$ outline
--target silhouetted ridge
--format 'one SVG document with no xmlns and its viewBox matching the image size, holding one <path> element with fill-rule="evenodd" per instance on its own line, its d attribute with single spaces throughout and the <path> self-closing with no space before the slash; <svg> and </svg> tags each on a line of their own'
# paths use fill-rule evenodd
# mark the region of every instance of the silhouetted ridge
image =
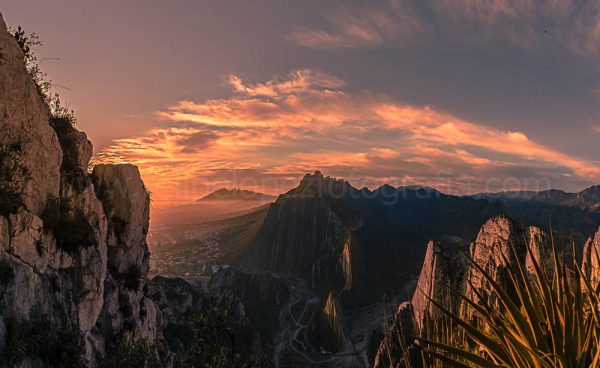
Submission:
<svg viewBox="0 0 600 368">
<path fill-rule="evenodd" d="M 203 201 L 220 200 L 251 200 L 268 201 L 276 199 L 274 196 L 248 190 L 240 189 L 236 188 L 232 189 L 221 188 L 197 200 L 197 202 Z"/>
</svg>

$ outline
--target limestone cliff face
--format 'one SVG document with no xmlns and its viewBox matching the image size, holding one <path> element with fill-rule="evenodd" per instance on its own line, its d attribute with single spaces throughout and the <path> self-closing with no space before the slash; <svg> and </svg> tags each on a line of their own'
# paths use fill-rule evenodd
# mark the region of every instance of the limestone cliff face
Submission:
<svg viewBox="0 0 600 368">
<path fill-rule="evenodd" d="M 333 187 L 344 183 L 324 177 L 318 172 L 313 175 L 307 175 L 302 181 L 299 187 L 288 193 L 280 196 L 271 206 L 262 227 L 255 240 L 249 255 L 251 264 L 249 268 L 260 271 L 268 271 L 288 273 L 298 276 L 313 288 L 318 289 L 337 276 L 343 247 L 340 243 L 344 236 L 344 228 L 342 218 L 326 203 Z"/>
<path fill-rule="evenodd" d="M 6 31 L 6 25 L 0 14 L 0 71 L 0 145 L 12 145 L 17 147 L 26 171 L 25 175 L 17 175 L 14 180 L 22 194 L 22 198 L 28 211 L 35 216 L 39 216 L 43 210 L 47 199 L 50 194 L 57 196 L 59 191 L 60 175 L 59 171 L 62 159 L 62 152 L 56 135 L 48 123 L 48 108 L 39 94 L 34 83 L 25 68 L 23 61 L 23 54 L 14 37 Z"/>
<path fill-rule="evenodd" d="M 464 286 L 464 278 L 469 266 L 469 262 L 466 256 L 464 245 L 459 241 L 452 239 L 446 239 L 439 241 L 430 241 L 428 245 L 423 265 L 418 281 L 416 290 L 411 301 L 419 328 L 423 328 L 424 319 L 427 317 L 435 319 L 439 318 L 442 312 L 433 304 L 431 300 L 450 309 L 455 312 L 458 312 L 459 302 L 451 290 L 463 292 Z"/>
<path fill-rule="evenodd" d="M 553 258 L 549 240 L 547 235 L 540 229 L 538 227 L 530 226 L 529 229 L 529 246 L 530 252 L 527 253 L 525 263 L 526 270 L 528 274 L 533 275 L 535 274 L 535 263 L 539 267 L 541 272 L 547 274 L 547 276 L 553 276 Z"/>
<path fill-rule="evenodd" d="M 522 233 L 516 224 L 506 216 L 496 216 L 487 221 L 481 228 L 475 241 L 471 246 L 470 253 L 471 260 L 488 273 L 498 285 L 505 285 L 508 280 L 506 271 L 510 264 L 516 264 L 517 259 L 524 263 L 526 255 L 526 250 L 519 238 Z M 476 303 L 484 302 L 492 306 L 497 305 L 497 297 L 491 290 L 491 286 L 480 271 L 475 266 L 470 265 L 466 278 L 465 295 Z M 471 310 L 464 301 L 461 310 L 461 317 L 466 318 L 471 318 Z M 481 292 L 481 296 L 486 300 L 478 300 L 477 291 Z M 515 248 L 515 253 L 511 248 L 511 244 Z"/>
<path fill-rule="evenodd" d="M 410 347 L 413 343 L 414 339 L 413 337 L 418 335 L 419 328 L 415 316 L 413 304 L 406 302 L 401 304 L 395 314 L 392 326 L 386 333 L 380 345 L 376 354 L 373 367 L 377 368 L 398 367 L 408 367 L 404 362 L 397 361 L 397 357 L 401 355 L 401 346 Z M 410 359 L 411 363 L 410 367 L 422 367 L 415 354 L 415 359 Z"/>
<path fill-rule="evenodd" d="M 409 337 L 418 335 L 423 329 L 427 317 L 435 320 L 443 317 L 444 313 L 433 304 L 432 300 L 466 320 L 472 320 L 473 313 L 459 296 L 449 292 L 448 286 L 476 302 L 484 302 L 493 307 L 497 305 L 496 297 L 487 281 L 473 263 L 484 269 L 499 285 L 507 285 L 509 281 L 506 271 L 508 267 L 515 267 L 517 261 L 526 266 L 526 272 L 534 274 L 534 258 L 542 272 L 549 274 L 553 268 L 551 253 L 546 234 L 537 227 L 530 227 L 528 234 L 523 233 L 519 226 L 506 216 L 494 216 L 482 226 L 468 252 L 462 244 L 451 239 L 429 242 L 416 290 L 411 301 L 401 305 L 390 328 L 387 332 L 380 346 L 375 362 L 375 367 L 405 366 L 403 362 L 397 361 L 399 354 L 397 350 L 403 336 L 407 339 L 406 346 L 410 347 L 411 342 Z M 591 273 L 596 272 L 598 267 L 589 262 L 587 268 L 584 260 L 584 269 Z M 418 354 L 410 358 L 412 366 L 417 367 L 421 365 Z M 586 248 L 592 250 L 594 240 L 590 239 Z M 477 292 L 486 299 L 481 301 L 477 297 Z M 526 253 L 525 239 L 531 251 Z M 600 232 L 596 236 L 596 240 L 600 239 Z M 523 234 L 528 238 L 522 239 Z M 397 359 L 390 361 L 390 357 Z"/>
<path fill-rule="evenodd" d="M 584 274 L 587 278 L 592 284 L 592 286 L 597 287 L 600 282 L 600 228 L 593 237 L 591 237 L 586 241 L 583 252 L 583 258 L 582 267 Z"/>
<path fill-rule="evenodd" d="M 10 177 L 1 177 L 0 188 L 6 197 L 17 205 L 0 209 L 0 353 L 4 353 L 7 343 L 18 333 L 28 333 L 24 326 L 49 325 L 57 329 L 75 329 L 85 342 L 85 361 L 88 366 L 96 366 L 106 352 L 107 346 L 118 335 L 128 334 L 134 338 L 142 337 L 154 342 L 162 338 L 162 318 L 159 309 L 142 292 L 148 268 L 148 249 L 146 243 L 149 215 L 149 198 L 137 169 L 129 165 L 102 165 L 97 167 L 91 177 L 86 172 L 92 152 L 92 146 L 85 134 L 68 125 L 60 127 L 50 124 L 48 109 L 23 64 L 23 53 L 0 16 L 0 149 L 11 154 L 0 158 L 20 169 L 10 172 Z M 41 357 L 31 356 L 21 363 L 22 367 L 48 365 Z"/>
</svg>

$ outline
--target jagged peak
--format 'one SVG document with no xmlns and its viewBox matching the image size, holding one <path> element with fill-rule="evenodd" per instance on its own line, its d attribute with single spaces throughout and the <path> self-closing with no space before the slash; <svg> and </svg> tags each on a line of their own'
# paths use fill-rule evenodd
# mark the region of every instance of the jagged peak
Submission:
<svg viewBox="0 0 600 368">
<path fill-rule="evenodd" d="M 315 171 L 314 174 L 306 174 L 302 179 L 299 185 L 285 194 L 289 196 L 298 194 L 318 196 L 319 197 L 325 195 L 335 195 L 336 197 L 343 196 L 351 192 L 358 191 L 350 184 L 344 180 L 329 176 L 325 176 L 319 171 Z"/>
</svg>

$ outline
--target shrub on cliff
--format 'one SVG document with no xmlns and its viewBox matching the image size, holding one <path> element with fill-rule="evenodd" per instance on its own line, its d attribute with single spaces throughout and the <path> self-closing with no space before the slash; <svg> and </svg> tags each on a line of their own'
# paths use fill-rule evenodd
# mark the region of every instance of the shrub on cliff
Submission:
<svg viewBox="0 0 600 368">
<path fill-rule="evenodd" d="M 74 112 L 61 104 L 60 98 L 56 93 L 50 104 L 50 110 L 49 123 L 54 130 L 58 138 L 63 154 L 60 171 L 63 178 L 73 186 L 76 190 L 80 191 L 84 189 L 87 183 L 87 177 L 86 173 L 80 166 L 79 161 L 80 159 L 77 145 L 79 137 L 76 130 L 73 126 L 76 122 Z"/>
<path fill-rule="evenodd" d="M 49 101 L 51 87 L 52 85 L 51 81 L 47 79 L 47 74 L 41 70 L 37 57 L 33 51 L 34 47 L 43 45 L 36 33 L 27 34 L 19 25 L 17 29 L 9 29 L 23 52 L 23 61 L 28 72 L 36 86 L 39 95 L 47 102 Z"/>
<path fill-rule="evenodd" d="M 63 104 L 58 93 L 51 94 L 52 86 L 52 82 L 48 79 L 47 74 L 42 71 L 37 57 L 33 51 L 34 47 L 43 45 L 35 33 L 27 34 L 20 26 L 15 30 L 10 30 L 23 52 L 25 66 L 35 85 L 39 94 L 48 106 L 49 110 L 49 123 L 55 131 L 59 140 L 63 154 L 63 158 L 61 166 L 61 173 L 66 180 L 75 187 L 76 190 L 82 190 L 85 186 L 87 179 L 86 173 L 79 165 L 79 154 L 77 148 L 77 140 L 76 131 L 73 127 L 76 123 L 76 118 L 73 111 Z"/>
<path fill-rule="evenodd" d="M 127 269 L 125 274 L 123 276 L 123 281 L 125 288 L 134 291 L 139 291 L 143 282 L 142 272 L 139 265 L 135 264 L 131 264 Z"/>
<path fill-rule="evenodd" d="M 0 146 L 0 215 L 6 216 L 13 213 L 16 213 L 23 204 L 17 180 L 25 178 L 27 174 L 26 168 L 20 163 L 19 159 L 22 149 L 21 144 L 4 144 Z"/>
<path fill-rule="evenodd" d="M 153 347 L 146 339 L 141 338 L 137 339 L 127 336 L 118 336 L 109 344 L 105 359 L 100 368 L 158 368 L 162 367 L 160 360 Z"/>
<path fill-rule="evenodd" d="M 194 334 L 194 337 L 185 350 L 177 354 L 175 361 L 175 368 L 207 368 L 211 367 L 234 368 L 250 367 L 249 365 L 241 363 L 239 355 L 235 353 L 233 343 L 233 336 L 231 333 L 231 326 L 232 322 L 226 311 L 216 307 L 212 307 L 206 311 L 197 315 L 191 316 L 191 323 Z"/>
<path fill-rule="evenodd" d="M 45 229 L 52 230 L 56 239 L 58 247 L 68 252 L 73 252 L 82 247 L 90 247 L 98 245 L 93 226 L 90 223 L 81 209 L 72 208 L 69 201 L 51 196 L 48 199 L 44 210 L 41 217 L 44 222 Z"/>
<path fill-rule="evenodd" d="M 37 358 L 47 367 L 78 368 L 84 368 L 86 367 L 83 357 L 85 346 L 82 335 L 77 328 L 60 326 L 53 324 L 48 321 L 44 321 L 34 324 L 27 322 L 8 321 L 7 328 L 6 342 L 7 344 L 3 357 L 8 366 L 18 366 L 25 358 Z"/>
</svg>

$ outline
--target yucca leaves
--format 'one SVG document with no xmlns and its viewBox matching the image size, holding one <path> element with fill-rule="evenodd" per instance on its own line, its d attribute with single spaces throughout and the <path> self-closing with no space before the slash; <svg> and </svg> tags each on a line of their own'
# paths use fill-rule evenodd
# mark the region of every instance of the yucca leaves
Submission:
<svg viewBox="0 0 600 368">
<path fill-rule="evenodd" d="M 527 252 L 534 267 L 526 268 L 522 257 L 518 257 L 516 244 L 509 244 L 510 255 L 500 254 L 505 266 L 507 285 L 501 285 L 495 278 L 472 259 L 470 259 L 472 269 L 479 273 L 490 290 L 477 290 L 468 279 L 473 294 L 469 297 L 453 289 L 449 289 L 471 312 L 474 317 L 473 321 L 465 321 L 453 312 L 451 308 L 426 296 L 432 304 L 442 312 L 443 317 L 437 320 L 426 319 L 420 336 L 414 337 L 414 345 L 421 347 L 422 367 L 481 367 L 534 368 L 577 368 L 600 367 L 600 300 L 598 286 L 588 279 L 573 255 L 568 257 L 564 252 L 558 252 L 551 237 L 552 264 L 550 269 L 543 269 L 531 250 L 527 246 Z M 489 302 L 484 294 L 493 293 L 495 302 Z M 410 367 L 411 363 L 402 358 L 402 367 Z"/>
</svg>

